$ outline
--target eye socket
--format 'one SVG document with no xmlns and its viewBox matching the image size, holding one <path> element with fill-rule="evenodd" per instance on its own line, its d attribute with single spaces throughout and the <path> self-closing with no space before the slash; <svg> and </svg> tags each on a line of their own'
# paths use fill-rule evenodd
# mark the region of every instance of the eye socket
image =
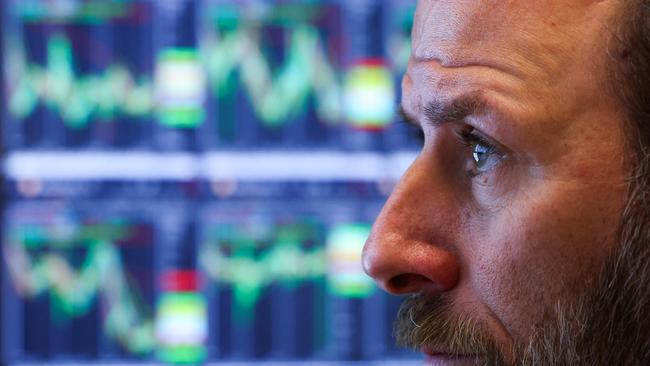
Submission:
<svg viewBox="0 0 650 366">
<path fill-rule="evenodd" d="M 496 145 L 490 142 L 479 132 L 472 128 L 468 130 L 461 131 L 460 136 L 462 142 L 471 149 L 472 157 L 472 166 L 468 173 L 473 177 L 489 171 L 493 168 L 504 158 L 504 154 L 498 149 Z"/>
<path fill-rule="evenodd" d="M 471 148 L 472 164 L 467 171 L 468 176 L 472 178 L 476 177 L 491 170 L 501 162 L 506 154 L 494 143 L 481 132 L 470 126 L 466 125 L 461 129 L 456 131 L 457 136 L 463 145 Z M 419 142 L 420 148 L 424 147 L 425 137 L 423 129 L 406 116 L 406 115 L 401 109 L 398 115 L 401 121 L 409 127 L 411 138 Z"/>
</svg>

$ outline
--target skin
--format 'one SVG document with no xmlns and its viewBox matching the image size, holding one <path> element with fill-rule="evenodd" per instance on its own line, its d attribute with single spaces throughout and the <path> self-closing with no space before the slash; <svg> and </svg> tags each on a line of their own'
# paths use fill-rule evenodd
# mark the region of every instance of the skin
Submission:
<svg viewBox="0 0 650 366">
<path fill-rule="evenodd" d="M 557 301 L 570 301 L 591 283 L 609 251 L 616 245 L 615 234 L 626 193 L 624 178 L 628 175 L 622 114 L 607 84 L 605 67 L 611 20 L 620 1 L 430 0 L 418 2 L 413 30 L 413 51 L 403 83 L 402 108 L 409 119 L 424 131 L 425 139 L 421 153 L 399 182 L 374 225 L 363 252 L 363 268 L 384 289 L 393 294 L 445 295 L 452 300 L 454 312 L 486 322 L 490 335 L 504 349 L 526 342 L 536 327 L 548 320 Z M 429 121 L 424 111 L 433 102 L 448 102 L 465 94 L 481 99 L 485 107 L 470 116 L 442 124 Z M 472 153 L 474 146 L 459 142 L 459 131 L 473 130 L 496 146 L 499 154 L 485 171 L 477 171 Z M 472 361 L 437 357 L 431 364 L 464 364 Z"/>
</svg>

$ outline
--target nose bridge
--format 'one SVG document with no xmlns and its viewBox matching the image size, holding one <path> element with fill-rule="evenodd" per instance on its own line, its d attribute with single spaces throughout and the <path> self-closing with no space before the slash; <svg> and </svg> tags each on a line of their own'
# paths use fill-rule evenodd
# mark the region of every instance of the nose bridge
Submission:
<svg viewBox="0 0 650 366">
<path fill-rule="evenodd" d="M 426 158 L 418 157 L 399 182 L 376 220 L 369 238 L 364 248 L 363 263 L 365 271 L 386 291 L 398 294 L 424 290 L 445 291 L 454 287 L 459 275 L 458 260 L 453 252 L 453 235 L 455 223 L 456 209 L 451 192 L 442 175 L 436 173 Z"/>
</svg>

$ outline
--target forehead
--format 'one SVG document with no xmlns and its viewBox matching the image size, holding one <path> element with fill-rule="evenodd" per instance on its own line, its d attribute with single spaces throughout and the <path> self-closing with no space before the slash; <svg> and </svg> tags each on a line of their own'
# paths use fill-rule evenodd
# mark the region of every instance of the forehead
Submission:
<svg viewBox="0 0 650 366">
<path fill-rule="evenodd" d="M 532 51 L 563 52 L 576 43 L 588 43 L 590 39 L 580 39 L 575 37 L 593 33 L 601 28 L 612 14 L 614 1 L 575 0 L 422 0 L 418 4 L 413 31 L 414 58 L 423 59 L 436 59 L 447 65 L 453 66 L 467 62 L 480 60 L 482 52 L 493 53 L 496 48 L 506 53 L 516 52 L 530 55 Z M 536 47 L 546 47 L 541 50 Z"/>
<path fill-rule="evenodd" d="M 621 1 L 567 0 L 422 0 L 418 2 L 413 30 L 413 49 L 408 71 L 404 79 L 403 107 L 408 114 L 417 119 L 423 119 L 423 112 L 432 100 L 452 99 L 464 94 L 480 92 L 494 110 L 508 116 L 513 120 L 525 121 L 531 125 L 542 121 L 547 132 L 556 132 L 553 127 L 561 128 L 559 120 L 565 121 L 601 102 L 605 73 L 606 50 L 611 31 L 612 20 Z"/>
</svg>

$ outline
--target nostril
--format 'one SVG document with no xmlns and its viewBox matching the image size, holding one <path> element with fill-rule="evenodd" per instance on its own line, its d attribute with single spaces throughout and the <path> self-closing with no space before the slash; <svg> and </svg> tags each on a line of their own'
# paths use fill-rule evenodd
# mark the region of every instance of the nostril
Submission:
<svg viewBox="0 0 650 366">
<path fill-rule="evenodd" d="M 400 292 L 402 292 L 404 288 L 408 287 L 408 275 L 406 274 L 402 274 L 394 277 L 390 279 L 388 285 L 391 291 Z"/>
<path fill-rule="evenodd" d="M 423 276 L 411 273 L 405 273 L 393 277 L 388 281 L 387 286 L 387 290 L 392 293 L 401 294 L 421 291 L 425 286 L 430 285 L 435 285 L 429 280 Z"/>
</svg>

